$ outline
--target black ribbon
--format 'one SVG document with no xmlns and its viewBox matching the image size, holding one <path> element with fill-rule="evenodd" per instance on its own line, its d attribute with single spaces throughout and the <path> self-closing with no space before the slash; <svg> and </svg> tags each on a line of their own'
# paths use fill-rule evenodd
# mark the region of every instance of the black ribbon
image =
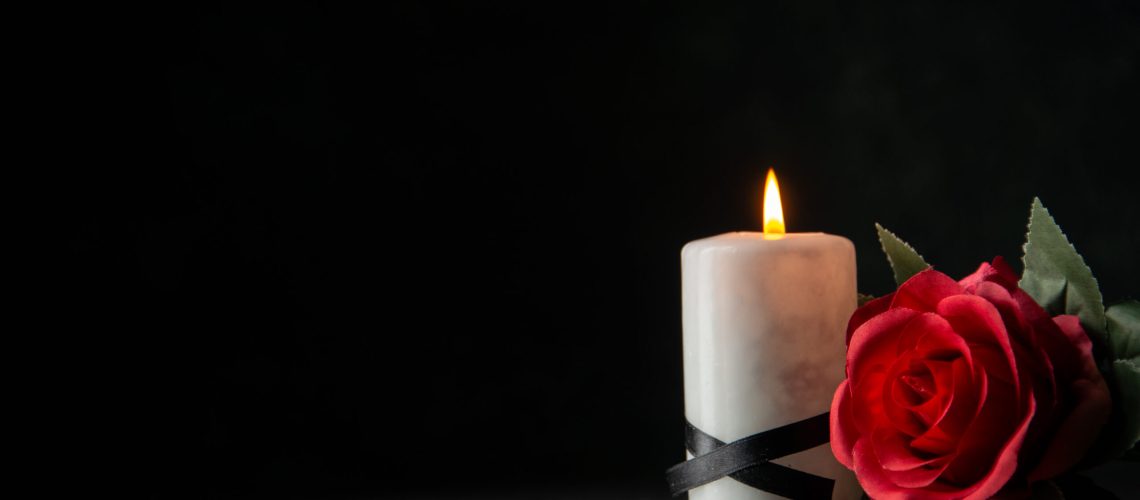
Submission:
<svg viewBox="0 0 1140 500">
<path fill-rule="evenodd" d="M 824 414 L 749 436 L 727 444 L 705 433 L 686 421 L 686 446 L 693 458 L 669 468 L 665 473 L 673 497 L 726 476 L 752 487 L 778 495 L 791 498 L 831 498 L 834 481 L 770 462 L 771 460 L 819 446 L 829 441 L 829 413 Z"/>
</svg>

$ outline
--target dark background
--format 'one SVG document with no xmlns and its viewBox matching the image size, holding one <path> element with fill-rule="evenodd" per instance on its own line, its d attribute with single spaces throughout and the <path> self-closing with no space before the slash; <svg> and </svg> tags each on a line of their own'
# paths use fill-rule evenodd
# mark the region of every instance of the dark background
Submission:
<svg viewBox="0 0 1140 500">
<path fill-rule="evenodd" d="M 686 241 L 734 230 L 759 230 L 760 185 L 768 165 L 779 172 L 789 231 L 823 231 L 846 236 L 857 245 L 860 289 L 877 295 L 891 290 L 891 275 L 875 241 L 875 221 L 902 235 L 943 271 L 959 277 L 997 254 L 1018 260 L 1029 203 L 1039 194 L 1093 268 L 1109 301 L 1137 296 L 1140 213 L 1132 171 L 1140 165 L 1140 7 L 1128 1 L 1040 2 L 1027 6 L 789 1 L 785 2 L 630 2 L 590 5 L 574 2 L 382 2 L 368 8 L 324 4 L 190 5 L 102 13 L 69 48 L 76 69 L 61 87 L 78 98 L 67 125 L 91 134 L 74 148 L 91 162 L 74 178 L 76 209 L 68 213 L 78 317 L 109 328 L 79 345 L 110 354 L 81 385 L 97 394 L 84 412 L 114 424 L 98 438 L 135 456 L 121 478 L 161 498 L 300 497 L 417 498 L 459 496 L 664 498 L 663 469 L 682 458 L 679 249 Z"/>
</svg>

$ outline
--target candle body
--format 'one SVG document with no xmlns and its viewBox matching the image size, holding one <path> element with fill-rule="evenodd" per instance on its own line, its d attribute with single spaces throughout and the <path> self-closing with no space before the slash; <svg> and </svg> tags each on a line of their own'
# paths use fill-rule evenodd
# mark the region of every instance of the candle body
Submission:
<svg viewBox="0 0 1140 500">
<path fill-rule="evenodd" d="M 761 233 L 731 233 L 687 243 L 682 252 L 683 352 L 686 417 L 693 425 L 725 443 L 826 412 L 845 371 L 845 328 L 857 301 L 854 246 L 846 238 L 820 233 L 789 234 L 780 239 L 765 239 Z M 835 498 L 858 498 L 852 475 L 833 458 L 828 444 L 772 461 L 837 481 Z M 688 492 L 692 500 L 780 499 L 726 477 Z"/>
</svg>

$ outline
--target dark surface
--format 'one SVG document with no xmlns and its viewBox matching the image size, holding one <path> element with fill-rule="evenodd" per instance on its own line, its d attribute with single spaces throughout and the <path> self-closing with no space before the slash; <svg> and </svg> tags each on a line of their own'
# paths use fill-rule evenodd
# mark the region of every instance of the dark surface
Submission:
<svg viewBox="0 0 1140 500">
<path fill-rule="evenodd" d="M 790 231 L 823 231 L 850 237 L 858 249 L 860 288 L 876 295 L 891 289 L 891 275 L 876 245 L 873 222 L 883 222 L 953 277 L 999 254 L 1018 259 L 1030 200 L 1039 194 L 1089 262 L 1109 299 L 1138 296 L 1140 213 L 1132 171 L 1140 164 L 1140 15 L 1134 1 L 1040 2 L 1025 7 L 904 2 L 896 6 L 790 1 L 771 3 L 636 2 L 602 6 L 540 2 L 384 2 L 368 10 L 331 5 L 186 6 L 102 14 L 70 45 L 62 91 L 79 102 L 65 125 L 99 137 L 67 146 L 86 158 L 68 219 L 78 286 L 66 291 L 83 300 L 74 317 L 110 329 L 79 344 L 105 353 L 80 384 L 94 394 L 84 408 L 103 445 L 138 457 L 120 477 L 164 498 L 295 497 L 429 497 L 467 492 L 628 491 L 627 498 L 663 496 L 663 470 L 682 456 L 679 251 L 684 242 L 727 231 L 759 229 L 760 184 L 767 166 L 777 167 Z"/>
</svg>

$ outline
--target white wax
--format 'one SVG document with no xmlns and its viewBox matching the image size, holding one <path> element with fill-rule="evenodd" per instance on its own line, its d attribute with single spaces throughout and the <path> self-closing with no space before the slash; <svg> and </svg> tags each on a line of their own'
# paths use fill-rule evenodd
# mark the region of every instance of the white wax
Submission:
<svg viewBox="0 0 1140 500">
<path fill-rule="evenodd" d="M 690 242 L 682 250 L 684 391 L 686 417 L 693 425 L 725 443 L 827 412 L 835 389 L 845 376 L 845 328 L 857 301 L 854 245 L 847 239 L 821 233 L 798 233 L 767 240 L 762 233 L 735 232 Z M 857 482 L 834 458 L 827 444 L 772 462 L 837 480 L 834 498 L 858 498 Z M 726 477 L 688 492 L 691 500 L 781 499 Z"/>
</svg>

